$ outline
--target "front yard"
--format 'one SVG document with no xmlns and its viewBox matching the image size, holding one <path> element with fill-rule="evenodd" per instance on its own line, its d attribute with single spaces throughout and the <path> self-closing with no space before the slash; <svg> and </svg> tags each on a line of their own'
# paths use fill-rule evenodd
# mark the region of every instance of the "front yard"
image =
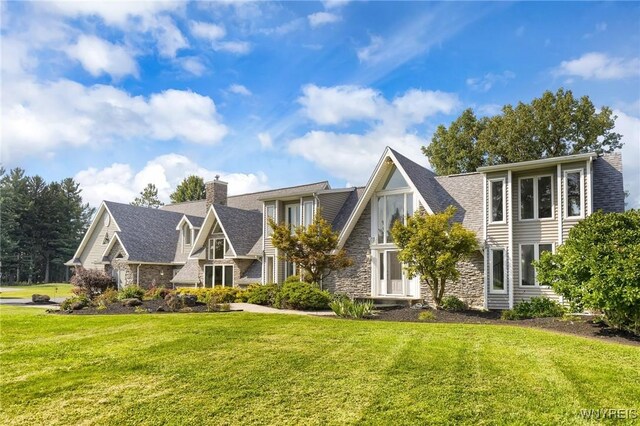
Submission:
<svg viewBox="0 0 640 426">
<path fill-rule="evenodd" d="M 3 299 L 22 299 L 20 298 L 30 299 L 33 294 L 38 294 L 47 295 L 53 298 L 61 298 L 68 297 L 72 295 L 71 289 L 74 287 L 70 284 L 64 283 L 51 283 L 49 284 L 38 284 L 26 286 L 3 286 L 0 291 L 0 298 Z"/>
<path fill-rule="evenodd" d="M 518 327 L 470 324 L 434 324 L 357 321 L 297 316 L 233 313 L 97 316 L 70 316 L 48 315 L 39 310 L 4 306 L 0 307 L 1 345 L 0 360 L 3 424 L 150 424 L 327 423 L 408 424 L 431 423 L 481 424 L 511 423 L 528 424 L 586 424 L 579 410 L 607 408 L 640 409 L 640 350 L 636 347 Z"/>
</svg>

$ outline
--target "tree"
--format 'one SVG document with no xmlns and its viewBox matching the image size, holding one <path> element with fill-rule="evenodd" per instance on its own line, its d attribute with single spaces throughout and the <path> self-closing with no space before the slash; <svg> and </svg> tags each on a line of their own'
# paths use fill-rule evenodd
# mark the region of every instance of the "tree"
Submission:
<svg viewBox="0 0 640 426">
<path fill-rule="evenodd" d="M 140 196 L 135 198 L 131 205 L 138 206 L 147 207 L 158 208 L 164 204 L 159 200 L 158 195 L 158 191 L 155 185 L 149 182 L 146 187 L 140 192 Z"/>
<path fill-rule="evenodd" d="M 418 277 L 427 284 L 431 292 L 434 303 L 438 309 L 445 293 L 446 283 L 459 277 L 457 264 L 480 249 L 474 232 L 466 229 L 459 223 L 452 221 L 457 208 L 449 206 L 443 213 L 429 214 L 422 209 L 417 210 L 413 216 L 409 216 L 405 224 L 400 220 L 396 221 L 391 230 L 393 240 L 400 250 L 398 256 L 409 278 Z"/>
<path fill-rule="evenodd" d="M 529 105 L 521 102 L 515 107 L 506 104 L 499 115 L 477 119 L 471 110 L 467 110 L 447 128 L 439 126 L 435 133 L 429 146 L 422 149 L 437 174 L 448 174 L 473 172 L 480 166 L 523 161 L 594 151 L 598 153 L 611 152 L 622 147 L 621 135 L 613 131 L 616 117 L 608 107 L 602 107 L 598 112 L 587 95 L 576 100 L 570 90 L 566 91 L 561 88 L 555 94 L 547 90 L 540 98 L 533 99 Z"/>
<path fill-rule="evenodd" d="M 205 184 L 203 178 L 192 175 L 184 179 L 170 196 L 171 201 L 174 203 L 189 201 L 195 201 L 205 199 L 206 195 Z"/>
<path fill-rule="evenodd" d="M 299 226 L 292 230 L 287 224 L 277 224 L 273 219 L 269 219 L 269 225 L 272 229 L 272 244 L 284 253 L 283 259 L 297 264 L 304 274 L 301 278 L 308 282 L 319 284 L 334 271 L 347 267 L 352 264 L 352 259 L 348 257 L 344 249 L 337 250 L 339 234 L 333 231 L 330 224 L 322 217 L 320 208 L 318 209 L 311 224 L 306 227 Z"/>
<path fill-rule="evenodd" d="M 640 335 L 640 210 L 630 210 L 623 213 L 612 213 L 606 214 L 598 211 L 579 223 L 570 230 L 568 239 L 560 246 L 555 254 L 545 252 L 538 262 L 534 262 L 539 284 L 552 286 L 555 292 L 563 296 L 577 309 L 597 310 L 604 313 L 606 321 L 613 327 L 624 328 Z"/>
</svg>

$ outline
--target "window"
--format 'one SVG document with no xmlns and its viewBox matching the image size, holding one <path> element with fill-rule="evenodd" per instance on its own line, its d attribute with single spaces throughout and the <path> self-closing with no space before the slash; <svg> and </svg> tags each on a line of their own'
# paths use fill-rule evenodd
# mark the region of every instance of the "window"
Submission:
<svg viewBox="0 0 640 426">
<path fill-rule="evenodd" d="M 302 225 L 305 227 L 309 226 L 313 221 L 314 209 L 314 202 L 312 201 L 305 201 L 303 202 L 303 206 Z"/>
<path fill-rule="evenodd" d="M 377 197 L 378 226 L 377 241 L 379 244 L 388 243 L 392 243 L 393 241 L 390 231 L 394 223 L 399 220 L 405 221 L 407 216 L 413 213 L 413 193 L 401 193 L 397 194 L 382 195 Z"/>
<path fill-rule="evenodd" d="M 566 217 L 582 217 L 582 206 L 584 205 L 583 186 L 582 184 L 583 170 L 574 170 L 572 171 L 566 171 L 564 176 L 565 190 Z"/>
<path fill-rule="evenodd" d="M 233 287 L 233 265 L 213 265 L 213 282 L 214 286 Z"/>
<path fill-rule="evenodd" d="M 490 209 L 491 214 L 490 219 L 490 223 L 499 223 L 505 221 L 505 203 L 504 198 L 505 194 L 505 178 L 490 180 L 490 200 L 491 204 Z"/>
<path fill-rule="evenodd" d="M 105 227 L 108 227 L 110 224 L 110 215 L 107 213 L 105 213 L 104 216 L 103 223 Z"/>
<path fill-rule="evenodd" d="M 297 267 L 298 266 L 294 263 L 286 260 L 285 265 L 285 279 L 291 276 L 296 275 Z"/>
<path fill-rule="evenodd" d="M 540 243 L 538 244 L 524 244 L 520 246 L 520 282 L 522 286 L 538 286 L 536 275 L 536 272 L 532 262 L 539 259 L 541 254 L 545 252 L 553 252 L 553 244 L 547 243 Z"/>
<path fill-rule="evenodd" d="M 553 187 L 551 174 L 543 176 L 520 178 L 519 184 L 520 192 L 520 220 L 527 220 L 553 218 Z"/>
<path fill-rule="evenodd" d="M 219 259 L 224 259 L 224 255 L 226 250 L 226 240 L 223 238 L 213 238 L 209 240 L 208 253 L 208 260 Z"/>
<path fill-rule="evenodd" d="M 184 244 L 187 245 L 191 245 L 192 239 L 192 235 L 190 227 L 189 228 L 188 224 L 185 224 L 183 227 L 183 232 Z"/>
<path fill-rule="evenodd" d="M 266 259 L 266 268 L 265 283 L 271 283 L 275 282 L 275 270 L 274 266 L 275 264 L 274 259 L 275 261 L 274 256 L 267 256 Z"/>
<path fill-rule="evenodd" d="M 292 204 L 285 206 L 285 222 L 291 231 L 293 232 L 294 229 L 300 225 L 300 203 L 295 203 L 297 204 Z"/>
<path fill-rule="evenodd" d="M 204 283 L 205 287 L 209 288 L 213 286 L 213 265 L 205 265 L 204 268 Z"/>
<path fill-rule="evenodd" d="M 492 293 L 506 293 L 505 280 L 505 260 L 504 249 L 500 248 L 491 248 L 489 252 L 489 260 L 491 264 L 490 276 L 491 290 Z"/>
<path fill-rule="evenodd" d="M 403 188 L 407 188 L 408 185 L 402 174 L 398 168 L 395 168 L 393 172 L 389 176 L 383 186 L 383 190 L 390 190 Z"/>
<path fill-rule="evenodd" d="M 269 220 L 267 219 L 271 219 L 275 220 L 275 205 L 267 205 L 266 208 L 266 214 L 267 220 L 265 225 L 266 227 L 266 233 L 267 237 L 271 236 L 273 231 L 270 225 L 269 224 Z"/>
</svg>

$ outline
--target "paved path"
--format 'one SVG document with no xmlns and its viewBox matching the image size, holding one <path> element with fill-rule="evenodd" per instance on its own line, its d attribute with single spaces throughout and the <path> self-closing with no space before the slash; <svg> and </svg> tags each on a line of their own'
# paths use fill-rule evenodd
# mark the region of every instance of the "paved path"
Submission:
<svg viewBox="0 0 640 426">
<path fill-rule="evenodd" d="M 334 312 L 330 311 L 302 311 L 283 309 L 278 309 L 270 307 L 246 303 L 231 303 L 231 309 L 236 310 L 240 309 L 246 312 L 256 313 L 279 314 L 304 315 L 331 316 L 335 316 Z"/>
<path fill-rule="evenodd" d="M 54 303 L 42 304 L 32 304 L 31 298 L 0 298 L 0 305 L 9 305 L 18 306 L 33 307 L 50 308 L 57 307 L 59 303 L 65 300 L 64 296 L 63 298 L 52 298 L 50 301 Z"/>
</svg>

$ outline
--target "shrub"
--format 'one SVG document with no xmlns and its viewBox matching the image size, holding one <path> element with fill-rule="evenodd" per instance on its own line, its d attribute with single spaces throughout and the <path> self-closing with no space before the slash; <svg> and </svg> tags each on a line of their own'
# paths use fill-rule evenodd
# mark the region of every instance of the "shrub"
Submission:
<svg viewBox="0 0 640 426">
<path fill-rule="evenodd" d="M 118 300 L 119 295 L 118 291 L 112 288 L 108 288 L 108 289 L 94 299 L 94 304 L 101 306 L 105 306 Z"/>
<path fill-rule="evenodd" d="M 85 295 L 77 295 L 66 299 L 62 302 L 60 306 L 62 310 L 77 310 L 89 306 L 90 302 L 91 302 L 89 298 Z"/>
<path fill-rule="evenodd" d="M 421 321 L 435 321 L 436 319 L 435 314 L 431 311 L 423 311 L 419 313 L 418 319 Z"/>
<path fill-rule="evenodd" d="M 267 306 L 273 306 L 275 303 L 276 295 L 279 291 L 279 287 L 278 284 L 267 284 L 263 285 L 259 284 L 252 285 L 244 292 L 243 297 L 247 296 L 246 297 L 246 302 L 249 303 Z"/>
<path fill-rule="evenodd" d="M 285 308 L 301 310 L 320 310 L 328 308 L 331 297 L 329 292 L 321 290 L 314 285 L 302 282 L 285 282 L 275 296 L 275 300 L 274 305 L 281 308 Z"/>
<path fill-rule="evenodd" d="M 155 283 L 144 293 L 144 298 L 148 300 L 163 300 L 167 294 L 171 293 L 173 290 L 165 288 L 164 286 L 156 286 Z"/>
<path fill-rule="evenodd" d="M 135 298 L 141 300 L 145 294 L 145 290 L 137 285 L 130 285 L 120 290 L 118 297 L 120 300 L 124 299 Z"/>
<path fill-rule="evenodd" d="M 297 282 L 301 282 L 300 276 L 296 275 L 292 275 L 288 277 L 287 277 L 284 282 L 285 283 Z"/>
<path fill-rule="evenodd" d="M 336 315 L 346 318 L 352 318 L 357 319 L 369 316 L 373 313 L 373 301 L 352 301 L 350 298 L 340 297 L 335 299 L 330 303 L 330 307 Z"/>
<path fill-rule="evenodd" d="M 546 297 L 535 297 L 527 301 L 523 301 L 516 304 L 512 310 L 507 310 L 503 311 L 501 317 L 505 320 L 515 320 L 550 317 L 562 317 L 566 311 L 564 307 L 557 302 Z"/>
<path fill-rule="evenodd" d="M 535 263 L 540 284 L 551 285 L 556 293 L 563 295 L 575 308 L 593 310 L 603 312 L 607 323 L 613 327 L 625 329 L 640 335 L 640 255 L 640 210 L 630 210 L 623 213 L 594 213 L 571 229 L 568 238 L 555 254 L 546 253 Z"/>
<path fill-rule="evenodd" d="M 181 297 L 176 293 L 171 292 L 167 295 L 164 300 L 165 300 L 165 304 L 170 311 L 178 311 L 183 308 L 183 301 Z"/>
<path fill-rule="evenodd" d="M 212 298 L 216 300 L 216 303 L 230 303 L 235 302 L 240 290 L 236 288 L 228 287 L 215 287 L 213 288 L 182 288 L 178 290 L 178 293 L 182 295 L 188 294 L 195 295 L 199 302 L 206 303 Z"/>
<path fill-rule="evenodd" d="M 451 295 L 443 298 L 441 302 L 440 308 L 444 310 L 451 311 L 462 311 L 467 309 L 467 304 L 455 296 Z"/>
<path fill-rule="evenodd" d="M 75 272 L 70 281 L 73 285 L 79 289 L 79 293 L 84 293 L 88 298 L 92 299 L 110 288 L 116 287 L 112 277 L 108 275 L 103 271 L 78 267 Z"/>
</svg>

